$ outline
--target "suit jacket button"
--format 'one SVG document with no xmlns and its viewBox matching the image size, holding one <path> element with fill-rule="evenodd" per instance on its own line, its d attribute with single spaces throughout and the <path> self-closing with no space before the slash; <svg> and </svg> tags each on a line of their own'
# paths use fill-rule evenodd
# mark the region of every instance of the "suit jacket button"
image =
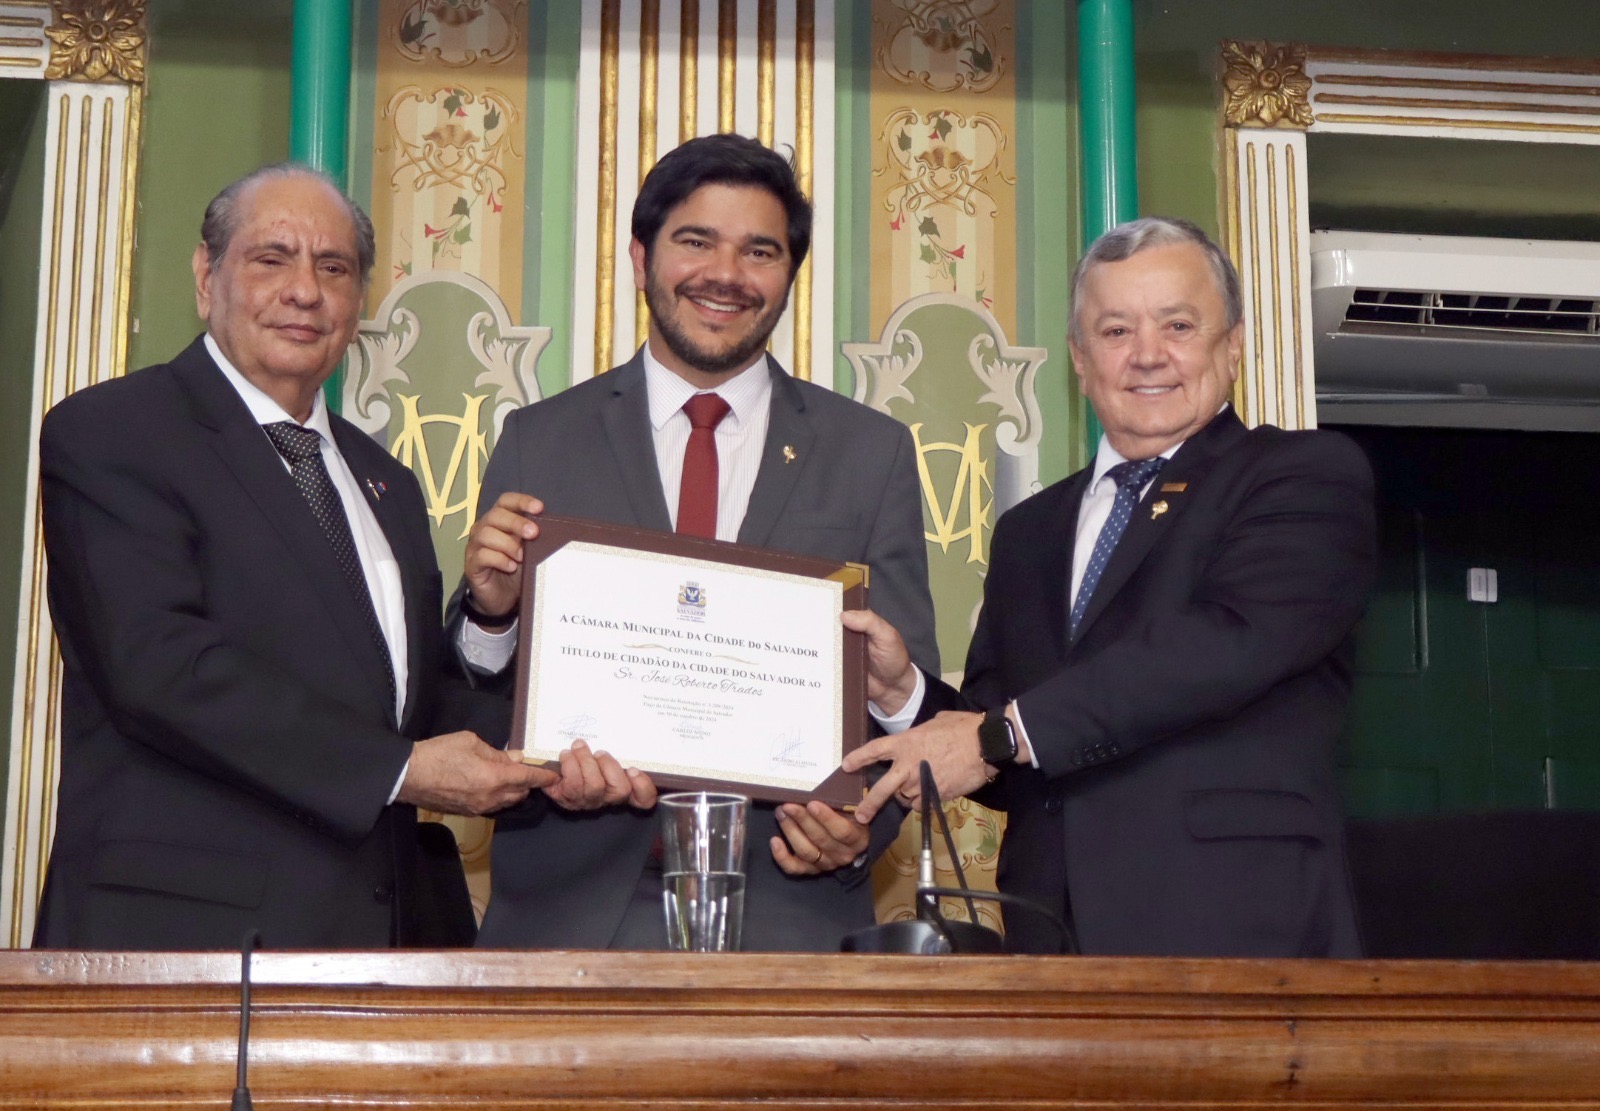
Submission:
<svg viewBox="0 0 1600 1111">
<path fill-rule="evenodd" d="M 1053 814 L 1061 813 L 1062 807 L 1062 801 L 1058 798 L 1050 798 L 1045 801 L 1044 806 L 1046 813 Z"/>
<path fill-rule="evenodd" d="M 393 892 L 391 886 L 386 883 L 380 883 L 374 888 L 373 895 L 376 902 L 380 904 L 387 904 L 391 901 Z"/>
<path fill-rule="evenodd" d="M 1072 764 L 1076 767 L 1081 767 L 1084 762 L 1084 755 L 1081 750 L 1073 752 L 1071 759 Z"/>
</svg>

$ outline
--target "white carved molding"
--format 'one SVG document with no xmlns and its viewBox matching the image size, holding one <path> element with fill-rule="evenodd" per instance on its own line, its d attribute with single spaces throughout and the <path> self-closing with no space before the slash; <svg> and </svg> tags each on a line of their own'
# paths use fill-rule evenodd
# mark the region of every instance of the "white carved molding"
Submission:
<svg viewBox="0 0 1600 1111">
<path fill-rule="evenodd" d="M 21 524 L 23 560 L 19 599 L 3 860 L 0 864 L 0 904 L 4 909 L 4 939 L 13 948 L 29 942 L 54 826 L 62 678 L 45 595 L 45 560 L 39 527 L 37 430 L 50 406 L 77 390 L 125 372 L 135 182 L 142 90 L 138 85 L 62 80 L 49 82 L 43 214 L 39 247 L 40 277 L 25 510 Z"/>
</svg>

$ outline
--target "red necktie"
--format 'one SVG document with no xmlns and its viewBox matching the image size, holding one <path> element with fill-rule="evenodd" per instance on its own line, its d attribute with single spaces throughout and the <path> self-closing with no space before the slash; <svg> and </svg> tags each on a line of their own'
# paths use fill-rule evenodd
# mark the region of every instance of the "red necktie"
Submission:
<svg viewBox="0 0 1600 1111">
<path fill-rule="evenodd" d="M 730 410 L 729 404 L 715 393 L 700 393 L 690 398 L 683 407 L 691 423 L 691 431 L 686 448 L 680 488 L 676 528 L 676 533 L 711 538 L 717 537 L 718 461 L 714 430 Z"/>
</svg>

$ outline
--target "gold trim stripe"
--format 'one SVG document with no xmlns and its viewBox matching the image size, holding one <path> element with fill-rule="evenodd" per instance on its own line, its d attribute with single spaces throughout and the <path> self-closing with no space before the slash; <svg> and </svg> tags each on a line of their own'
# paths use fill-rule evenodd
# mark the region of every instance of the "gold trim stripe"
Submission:
<svg viewBox="0 0 1600 1111">
<path fill-rule="evenodd" d="M 1492 111 L 1520 112 L 1532 114 L 1596 115 L 1600 108 L 1590 105 L 1562 105 L 1528 102 L 1458 99 L 1395 97 L 1329 93 L 1316 93 L 1312 99 L 1318 104 L 1363 105 L 1375 107 L 1418 108 L 1485 112 Z"/>
<path fill-rule="evenodd" d="M 734 131 L 736 124 L 735 104 L 736 94 L 737 28 L 737 0 L 720 0 L 718 22 L 718 130 L 725 133 Z"/>
<path fill-rule="evenodd" d="M 114 323 L 112 358 L 112 372 L 114 376 L 126 375 L 128 358 L 128 333 L 131 315 L 131 277 L 132 267 L 131 246 L 134 242 L 137 207 L 138 157 L 142 136 L 142 110 L 143 88 L 134 84 L 129 89 L 124 126 L 120 203 L 121 209 L 121 231 L 118 250 L 115 301 L 117 314 Z"/>
<path fill-rule="evenodd" d="M 82 287 L 84 236 L 83 215 L 87 198 L 93 110 L 93 102 L 86 97 L 79 104 L 78 162 L 75 176 L 77 187 L 75 201 L 70 281 L 71 297 L 75 302 Z M 79 354 L 79 329 L 74 326 L 68 329 L 67 368 L 69 376 L 66 386 L 69 393 L 76 389 L 78 369 L 82 365 Z"/>
<path fill-rule="evenodd" d="M 1284 380 L 1282 361 L 1282 337 L 1280 328 L 1283 305 L 1278 236 L 1277 149 L 1276 144 L 1268 143 L 1265 148 L 1267 180 L 1269 247 L 1269 268 L 1271 295 L 1271 309 L 1274 317 L 1275 355 L 1275 367 L 1278 384 L 1276 403 L 1277 425 L 1284 428 L 1287 384 Z"/>
<path fill-rule="evenodd" d="M 1306 388 L 1305 376 L 1306 368 L 1303 362 L 1302 311 L 1300 273 L 1301 246 L 1298 233 L 1299 209 L 1298 186 L 1300 179 L 1296 171 L 1296 151 L 1294 145 L 1289 144 L 1285 148 L 1288 191 L 1292 307 L 1291 316 L 1293 336 L 1294 368 L 1300 404 L 1300 428 L 1311 428 L 1314 422 L 1309 408 L 1313 400 L 1313 392 Z"/>
<path fill-rule="evenodd" d="M 796 157 L 798 185 L 809 200 L 812 196 L 814 173 L 815 127 L 815 0 L 796 0 Z M 813 248 L 796 276 L 794 294 L 794 315 L 793 376 L 805 381 L 812 380 Z"/>
<path fill-rule="evenodd" d="M 680 11 L 680 46 L 679 50 L 680 84 L 679 143 L 683 143 L 696 136 L 698 128 L 698 52 L 700 0 L 682 0 Z"/>
<path fill-rule="evenodd" d="M 0 56 L 0 67 L 10 67 L 44 69 L 46 62 L 44 58 L 25 58 Z"/>
<path fill-rule="evenodd" d="M 1251 283 L 1252 289 L 1255 326 L 1253 330 L 1255 388 L 1252 415 L 1258 425 L 1264 418 L 1264 382 L 1260 259 L 1258 202 L 1259 198 L 1256 163 L 1256 148 L 1254 142 L 1246 145 L 1250 230 L 1249 241 L 1254 279 Z"/>
<path fill-rule="evenodd" d="M 11 16 L 0 16 L 0 27 L 12 28 L 35 29 L 42 32 L 46 25 L 46 21 L 42 18 Z"/>
<path fill-rule="evenodd" d="M 1600 97 L 1600 85 L 1566 85 L 1487 80 L 1471 80 L 1419 77 L 1413 78 L 1368 74 L 1340 74 L 1319 78 L 1318 84 L 1329 86 L 1351 85 L 1356 86 L 1435 89 L 1443 90 L 1496 92 Z"/>
<path fill-rule="evenodd" d="M 1317 113 L 1317 123 L 1363 124 L 1414 127 L 1434 126 L 1467 129 L 1504 130 L 1580 134 L 1600 134 L 1600 125 L 1565 124 L 1554 122 L 1511 121 L 1491 119 L 1463 119 L 1455 117 L 1436 117 L 1365 115 L 1334 113 Z"/>
<path fill-rule="evenodd" d="M 1241 241 L 1242 228 L 1238 176 L 1238 130 L 1226 126 L 1223 130 L 1224 142 L 1224 198 L 1222 222 L 1227 250 L 1241 276 L 1244 269 Z M 1237 375 L 1232 392 L 1234 407 L 1238 413 L 1247 414 L 1244 367 L 1235 367 Z"/>
<path fill-rule="evenodd" d="M 659 0 L 640 0 L 639 65 L 640 97 L 637 177 L 641 183 L 655 163 L 658 119 L 658 92 L 660 17 Z M 635 290 L 635 345 L 643 342 L 648 334 L 648 311 L 644 291 Z"/>
<path fill-rule="evenodd" d="M 16 48 L 20 49 L 41 48 L 45 45 L 45 39 L 41 37 L 36 39 L 30 38 L 0 38 L 0 48 Z"/>
<path fill-rule="evenodd" d="M 616 256 L 615 214 L 617 179 L 617 132 L 620 19 L 620 0 L 603 0 L 601 16 L 601 43 L 597 230 L 596 309 L 594 371 L 597 376 L 608 371 L 612 364 L 614 312 L 614 268 Z"/>
<path fill-rule="evenodd" d="M 759 0 L 757 14 L 757 138 L 764 146 L 773 146 L 775 128 L 776 0 Z"/>
</svg>

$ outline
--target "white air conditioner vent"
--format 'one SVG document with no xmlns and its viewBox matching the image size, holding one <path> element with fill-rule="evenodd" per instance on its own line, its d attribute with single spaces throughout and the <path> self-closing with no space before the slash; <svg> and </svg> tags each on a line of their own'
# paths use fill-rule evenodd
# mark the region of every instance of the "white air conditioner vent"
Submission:
<svg viewBox="0 0 1600 1111">
<path fill-rule="evenodd" d="M 1600 429 L 1600 243 L 1318 231 L 1312 234 L 1311 274 L 1316 384 L 1320 420 L 1520 428 Z"/>
<path fill-rule="evenodd" d="M 1429 291 L 1391 290 L 1355 288 L 1344 317 L 1345 324 L 1407 325 L 1426 330 L 1450 330 L 1463 329 L 1531 336 L 1600 336 L 1600 299 Z"/>
</svg>

